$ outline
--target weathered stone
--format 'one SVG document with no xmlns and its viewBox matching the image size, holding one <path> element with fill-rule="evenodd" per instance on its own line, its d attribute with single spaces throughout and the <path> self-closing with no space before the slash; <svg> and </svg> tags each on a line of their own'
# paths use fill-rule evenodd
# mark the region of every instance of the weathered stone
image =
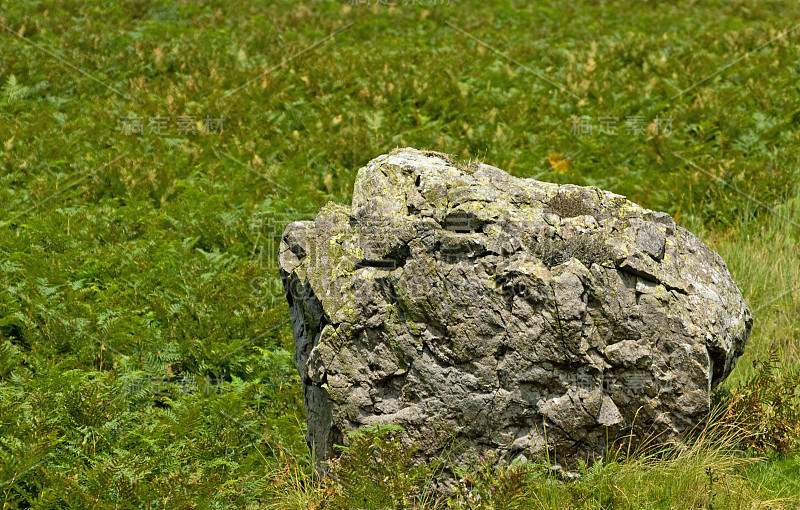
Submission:
<svg viewBox="0 0 800 510">
<path fill-rule="evenodd" d="M 304 386 L 309 445 L 321 470 L 325 459 L 337 455 L 334 445 L 347 443 L 347 432 L 368 424 L 393 423 L 405 427 L 404 441 L 417 444 L 422 462 L 440 453 L 448 440 L 457 440 L 451 458 L 458 462 L 490 452 L 503 460 L 548 456 L 563 465 L 605 454 L 608 439 L 633 431 L 633 445 L 649 435 L 668 442 L 699 422 L 709 409 L 711 390 L 728 375 L 743 350 L 752 325 L 751 314 L 721 257 L 663 213 L 646 210 L 618 195 L 597 189 L 515 178 L 489 165 L 460 166 L 444 155 L 407 149 L 378 157 L 358 172 L 351 207 L 329 203 L 312 222 L 293 222 L 285 230 L 279 256 L 296 342 L 296 363 Z"/>
</svg>

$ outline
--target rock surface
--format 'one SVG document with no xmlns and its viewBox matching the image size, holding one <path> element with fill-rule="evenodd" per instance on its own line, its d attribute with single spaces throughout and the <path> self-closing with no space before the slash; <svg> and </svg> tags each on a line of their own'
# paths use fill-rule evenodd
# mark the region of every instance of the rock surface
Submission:
<svg viewBox="0 0 800 510">
<path fill-rule="evenodd" d="M 278 259 L 290 307 L 296 348 L 295 361 L 304 386 L 309 442 L 319 469 L 325 471 L 324 460 L 339 454 L 334 445 L 347 444 L 347 432 L 368 424 L 391 423 L 405 427 L 403 440 L 417 445 L 421 462 L 441 453 L 445 444 L 456 445 L 450 456 L 458 463 L 484 454 L 503 461 L 544 456 L 563 466 L 604 454 L 612 438 L 633 432 L 633 445 L 650 436 L 668 442 L 699 422 L 709 410 L 711 390 L 727 376 L 742 353 L 752 325 L 752 316 L 722 258 L 664 213 L 644 209 L 621 196 L 594 188 L 554 184 L 513 177 L 488 164 L 458 165 L 448 155 L 405 149 L 378 157 L 358 172 L 351 206 L 328 203 L 312 221 L 289 223 L 283 235 Z"/>
</svg>

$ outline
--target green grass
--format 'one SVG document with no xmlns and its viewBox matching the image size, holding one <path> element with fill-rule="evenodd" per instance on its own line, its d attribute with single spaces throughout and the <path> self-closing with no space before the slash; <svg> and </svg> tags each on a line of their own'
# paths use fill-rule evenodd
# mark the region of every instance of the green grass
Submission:
<svg viewBox="0 0 800 510">
<path fill-rule="evenodd" d="M 798 50 L 800 4 L 792 1 L 556 2 L 552 3 L 451 1 L 446 5 L 350 5 L 346 2 L 252 2 L 136 0 L 121 2 L 58 0 L 4 3 L 0 17 L 0 495 L 4 508 L 215 508 L 304 507 L 318 503 L 336 488 L 314 488 L 305 444 L 301 387 L 292 362 L 293 342 L 275 263 L 275 237 L 288 220 L 309 217 L 328 201 L 349 202 L 355 174 L 369 159 L 402 145 L 447 152 L 464 161 L 478 158 L 521 177 L 597 186 L 619 193 L 646 207 L 667 211 L 723 255 L 755 314 L 749 348 L 725 386 L 747 388 L 754 366 L 776 344 L 787 370 L 800 363 L 800 227 L 800 100 Z M 669 461 L 627 460 L 609 464 L 568 485 L 525 481 L 523 502 L 548 508 L 797 508 L 800 504 L 798 455 L 741 456 L 709 446 Z M 710 499 L 705 468 L 711 463 L 734 480 Z M 202 133 L 204 118 L 224 118 L 222 133 Z M 178 132 L 182 115 L 201 121 L 196 134 Z M 144 134 L 124 134 L 125 118 L 143 119 Z M 616 117 L 616 134 L 597 134 L 602 118 Z M 150 133 L 150 120 L 167 117 L 165 134 Z M 655 118 L 671 121 L 672 134 L 654 132 Z M 579 118 L 591 120 L 593 134 L 573 132 Z M 628 133 L 626 122 L 636 116 L 645 130 Z"/>
</svg>

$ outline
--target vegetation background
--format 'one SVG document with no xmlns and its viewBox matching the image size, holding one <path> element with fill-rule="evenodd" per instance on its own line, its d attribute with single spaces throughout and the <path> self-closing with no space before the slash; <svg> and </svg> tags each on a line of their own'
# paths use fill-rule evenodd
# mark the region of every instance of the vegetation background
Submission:
<svg viewBox="0 0 800 510">
<path fill-rule="evenodd" d="M 800 449 L 796 369 L 800 356 L 800 169 L 800 4 L 794 0 L 672 1 L 406 1 L 27 0 L 0 4 L 0 502 L 6 508 L 303 508 L 307 507 L 616 508 L 800 508 Z M 612 456 L 565 483 L 537 464 L 501 469 L 475 461 L 452 498 L 438 501 L 425 491 L 429 471 L 404 478 L 408 454 L 395 441 L 397 430 L 366 431 L 341 460 L 338 483 L 313 484 L 304 433 L 301 387 L 292 359 L 293 342 L 275 259 L 277 240 L 286 222 L 312 217 L 326 201 L 349 202 L 356 171 L 371 158 L 404 145 L 450 153 L 464 161 L 480 159 L 520 177 L 602 187 L 650 208 L 668 212 L 723 256 L 754 311 L 755 326 L 745 355 L 719 394 L 719 432 L 659 455 Z"/>
</svg>

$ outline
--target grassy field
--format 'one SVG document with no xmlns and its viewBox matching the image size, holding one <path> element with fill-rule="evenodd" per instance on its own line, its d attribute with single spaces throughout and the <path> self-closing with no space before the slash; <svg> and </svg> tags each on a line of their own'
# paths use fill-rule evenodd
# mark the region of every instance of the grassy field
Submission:
<svg viewBox="0 0 800 510">
<path fill-rule="evenodd" d="M 302 393 L 292 359 L 293 341 L 275 260 L 276 240 L 286 222 L 310 217 L 327 201 L 349 202 L 355 174 L 367 161 L 398 146 L 448 152 L 464 161 L 479 159 L 522 177 L 603 187 L 651 209 L 665 210 L 724 256 L 756 318 L 748 349 L 719 397 L 731 409 L 750 409 L 745 422 L 761 433 L 757 441 L 729 431 L 666 453 L 660 460 L 645 455 L 597 464 L 575 482 L 561 483 L 535 464 L 504 471 L 476 464 L 465 476 L 464 489 L 447 501 L 429 501 L 424 506 L 471 508 L 800 508 L 799 404 L 791 375 L 800 362 L 800 31 L 800 3 L 788 0 L 571 2 L 473 1 L 316 2 L 172 1 L 25 0 L 0 4 L 0 502 L 6 508 L 326 508 L 423 506 L 411 498 L 425 485 L 425 475 L 413 483 L 396 478 L 406 459 L 389 435 L 374 437 L 398 463 L 384 482 L 371 464 L 342 463 L 340 485 L 314 486 L 304 433 Z M 759 369 L 773 347 L 780 364 L 770 380 Z"/>
</svg>

